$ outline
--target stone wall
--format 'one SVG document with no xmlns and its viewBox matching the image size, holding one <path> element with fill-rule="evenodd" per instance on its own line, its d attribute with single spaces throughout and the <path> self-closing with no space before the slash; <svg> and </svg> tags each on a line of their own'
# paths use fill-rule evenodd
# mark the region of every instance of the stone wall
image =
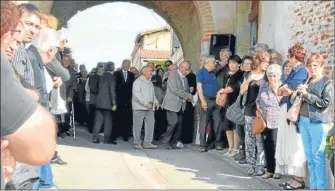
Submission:
<svg viewBox="0 0 335 191">
<path fill-rule="evenodd" d="M 308 51 L 308 56 L 312 52 L 318 52 L 322 54 L 326 60 L 325 73 L 331 77 L 333 71 L 334 65 L 334 1 L 295 1 L 294 4 L 289 7 L 291 14 L 291 22 L 289 26 L 293 33 L 291 37 L 291 43 L 298 42 L 302 44 Z"/>
<path fill-rule="evenodd" d="M 259 41 L 268 44 L 272 48 L 278 51 L 283 55 L 283 59 L 285 59 L 289 47 L 296 43 L 301 43 L 307 50 L 309 55 L 313 52 L 319 52 L 323 54 L 326 59 L 325 73 L 330 76 L 332 76 L 334 65 L 334 1 L 262 1 L 260 6 L 259 27 Z"/>
</svg>

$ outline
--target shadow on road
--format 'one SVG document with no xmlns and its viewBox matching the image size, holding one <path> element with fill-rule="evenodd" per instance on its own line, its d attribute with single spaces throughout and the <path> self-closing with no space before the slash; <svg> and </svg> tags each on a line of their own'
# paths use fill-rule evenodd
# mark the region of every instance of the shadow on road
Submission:
<svg viewBox="0 0 335 191">
<path fill-rule="evenodd" d="M 260 178 L 251 177 L 247 175 L 245 166 L 243 167 L 220 153 L 216 151 L 211 151 L 207 153 L 203 153 L 197 152 L 193 146 L 187 146 L 189 147 L 178 150 L 168 150 L 164 148 L 158 148 L 154 150 L 135 150 L 132 145 L 132 141 L 130 138 L 129 142 L 125 142 L 122 140 L 118 140 L 118 145 L 93 144 L 91 141 L 92 139 L 92 135 L 88 133 L 85 127 L 77 127 L 76 134 L 77 132 L 76 140 L 71 137 L 66 137 L 64 140 L 58 139 L 58 145 L 63 145 L 73 147 L 78 147 L 102 150 L 118 152 L 140 157 L 144 156 L 159 162 L 170 165 L 176 171 L 183 173 L 191 173 L 194 180 L 204 182 L 208 184 L 215 185 L 216 189 L 278 189 L 277 185 L 282 181 L 273 182 L 265 181 Z"/>
</svg>

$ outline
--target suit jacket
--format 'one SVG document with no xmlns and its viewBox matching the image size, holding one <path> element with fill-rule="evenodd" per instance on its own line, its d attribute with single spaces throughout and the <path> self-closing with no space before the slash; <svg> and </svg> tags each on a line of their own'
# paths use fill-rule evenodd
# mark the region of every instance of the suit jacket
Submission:
<svg viewBox="0 0 335 191">
<path fill-rule="evenodd" d="M 67 100 L 67 98 L 69 98 L 73 99 L 75 91 L 77 90 L 77 84 L 75 72 L 73 69 L 67 68 L 67 71 L 68 69 L 70 75 L 70 79 L 67 81 L 62 83 L 64 84 L 60 87 L 60 93 L 61 97 L 63 100 Z"/>
<path fill-rule="evenodd" d="M 112 110 L 113 105 L 116 105 L 116 97 L 115 86 L 116 82 L 115 77 L 112 73 L 108 72 L 104 72 L 99 81 L 97 98 L 96 103 L 96 107 L 97 109 L 101 109 Z"/>
<path fill-rule="evenodd" d="M 222 64 L 216 63 L 215 67 L 214 72 L 216 76 L 218 90 L 221 90 L 219 89 L 224 88 L 224 79 L 228 76 L 229 72 L 229 67 L 227 63 L 225 66 L 220 65 Z"/>
<path fill-rule="evenodd" d="M 189 88 L 188 84 L 186 79 L 185 81 L 185 88 L 184 88 L 182 79 L 177 71 L 173 72 L 170 72 L 169 74 L 169 78 L 167 82 L 167 88 L 165 96 L 163 102 L 162 107 L 167 110 L 177 112 L 179 112 L 181 108 L 185 109 L 186 103 L 186 99 L 191 96 L 193 96 L 189 93 L 185 91 L 190 89 Z"/>
<path fill-rule="evenodd" d="M 123 71 L 121 70 L 114 72 L 116 83 L 115 89 L 116 93 L 117 100 L 118 106 L 123 106 L 130 105 L 132 100 L 132 89 L 135 78 L 134 74 L 128 71 L 127 72 L 127 81 L 125 81 Z"/>
</svg>

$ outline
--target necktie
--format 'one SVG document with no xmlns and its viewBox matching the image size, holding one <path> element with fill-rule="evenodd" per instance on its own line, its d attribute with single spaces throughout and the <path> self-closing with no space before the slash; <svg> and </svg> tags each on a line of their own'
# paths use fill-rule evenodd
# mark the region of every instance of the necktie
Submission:
<svg viewBox="0 0 335 191">
<path fill-rule="evenodd" d="M 126 82 L 127 80 L 127 71 L 124 71 L 124 78 Z"/>
<path fill-rule="evenodd" d="M 188 89 L 186 87 L 186 81 L 187 79 L 185 77 L 181 79 L 183 79 L 183 85 L 184 89 L 188 94 Z"/>
</svg>

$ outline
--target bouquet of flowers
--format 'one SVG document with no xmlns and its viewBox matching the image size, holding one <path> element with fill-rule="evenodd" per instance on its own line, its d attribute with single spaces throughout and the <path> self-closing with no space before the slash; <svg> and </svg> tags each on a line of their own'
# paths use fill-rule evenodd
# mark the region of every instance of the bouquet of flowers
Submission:
<svg viewBox="0 0 335 191">
<path fill-rule="evenodd" d="M 331 133 L 327 136 L 326 141 L 326 154 L 328 159 L 334 152 L 335 150 L 334 140 L 335 142 L 334 138 L 334 134 L 332 133 Z M 331 129 L 334 124 L 331 122 L 329 123 Z"/>
</svg>

